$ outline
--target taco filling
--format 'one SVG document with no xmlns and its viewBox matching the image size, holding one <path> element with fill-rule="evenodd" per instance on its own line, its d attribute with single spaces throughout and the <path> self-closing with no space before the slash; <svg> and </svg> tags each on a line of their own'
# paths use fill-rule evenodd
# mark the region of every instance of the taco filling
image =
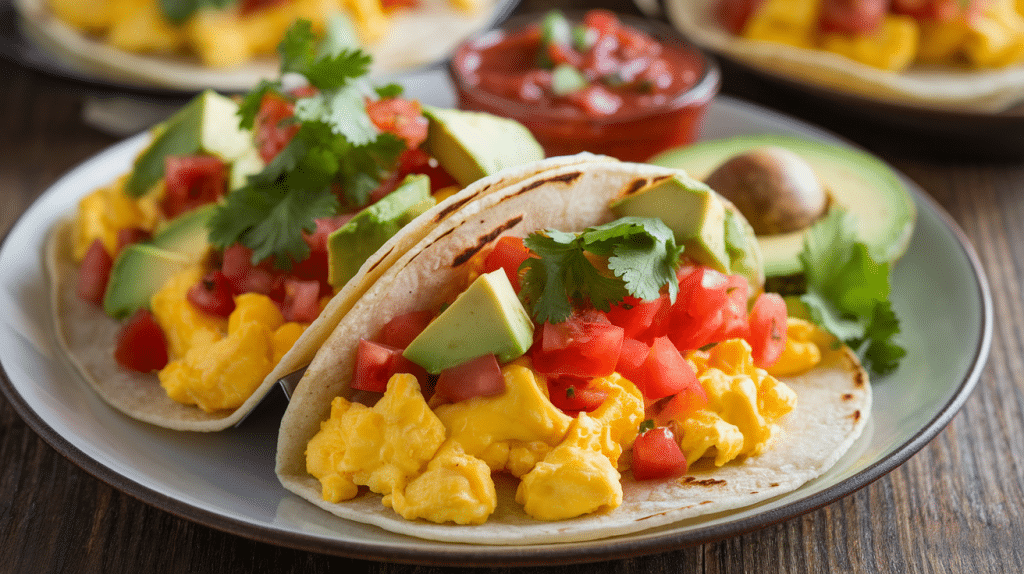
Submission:
<svg viewBox="0 0 1024 574">
<path fill-rule="evenodd" d="M 58 229 L 51 246 L 59 320 L 70 355 L 106 399 L 134 417 L 174 428 L 216 430 L 237 419 L 282 375 L 305 364 L 353 299 L 424 231 L 426 223 L 408 225 L 440 202 L 449 201 L 434 211 L 436 219 L 484 191 L 467 188 L 467 196 L 454 197 L 466 184 L 479 179 L 481 187 L 499 189 L 505 180 L 485 177 L 495 168 L 541 158 L 540 148 L 519 124 L 491 116 L 420 107 L 418 102 L 402 98 L 399 86 L 374 89 L 363 80 L 370 58 L 357 50 L 315 56 L 317 45 L 306 24 L 293 28 L 289 49 L 310 54 L 304 62 L 290 64 L 289 71 L 305 74 L 310 84 L 294 91 L 269 81 L 239 102 L 208 91 L 152 131 L 152 142 L 138 156 L 130 173 L 83 198 L 72 222 Z M 506 146 L 492 146 L 489 157 L 452 152 L 496 129 L 507 135 Z"/>
<path fill-rule="evenodd" d="M 833 463 L 861 429 L 866 409 L 853 421 L 830 421 L 814 461 L 784 477 L 781 462 L 812 443 L 810 420 L 847 408 L 838 394 L 807 389 L 816 379 L 853 390 L 845 401 L 864 409 L 870 401 L 864 374 L 849 353 L 837 352 L 832 337 L 809 322 L 787 317 L 786 303 L 776 294 L 761 292 L 760 257 L 751 231 L 736 210 L 707 187 L 677 172 L 620 164 L 586 165 L 604 189 L 594 193 L 566 171 L 544 173 L 495 199 L 493 211 L 455 228 L 468 236 L 444 246 L 445 230 L 439 230 L 408 253 L 344 320 L 303 379 L 283 422 L 278 464 L 284 485 L 337 514 L 421 537 L 502 543 L 488 537 L 508 525 L 573 520 L 571 539 L 586 539 L 650 527 L 684 517 L 747 504 L 795 486 Z M 583 211 L 597 209 L 595 226 L 547 228 L 545 217 L 523 224 L 528 207 L 511 205 L 534 192 L 559 213 L 562 192 L 575 198 L 565 202 Z M 520 540 L 552 541 L 566 538 L 562 527 L 517 529 Z M 755 490 L 737 493 L 730 481 L 752 470 L 763 483 Z M 371 509 L 372 492 L 405 521 L 405 527 Z M 444 533 L 426 523 L 474 525 L 481 530 Z M 377 312 L 396 309 L 385 322 L 360 317 L 362 305 Z M 691 489 L 721 480 L 722 492 L 695 494 Z M 410 287 L 429 283 L 439 292 L 415 294 Z M 643 212 L 669 213 L 663 220 Z"/>
</svg>

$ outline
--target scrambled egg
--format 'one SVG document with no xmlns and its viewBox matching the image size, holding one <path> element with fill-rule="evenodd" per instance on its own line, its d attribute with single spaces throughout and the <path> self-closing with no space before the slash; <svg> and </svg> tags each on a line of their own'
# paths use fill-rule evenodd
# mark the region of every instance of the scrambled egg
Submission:
<svg viewBox="0 0 1024 574">
<path fill-rule="evenodd" d="M 715 466 L 721 466 L 738 457 L 757 455 L 766 449 L 778 427 L 776 422 L 796 406 L 796 395 L 789 387 L 753 364 L 748 343 L 741 339 L 733 339 L 718 344 L 710 349 L 699 365 L 697 376 L 708 397 L 708 403 L 705 408 L 682 420 L 674 421 L 680 437 L 680 446 L 687 460 L 692 463 L 705 456 L 713 457 Z"/>
<path fill-rule="evenodd" d="M 174 24 L 165 17 L 159 6 L 159 0 L 48 0 L 48 4 L 56 17 L 74 28 L 100 37 L 115 48 L 134 53 L 172 53 L 186 51 L 196 54 L 205 66 L 220 68 L 241 65 L 257 56 L 272 54 L 292 23 L 299 19 L 310 20 L 315 30 L 322 30 L 330 13 L 342 10 L 350 15 L 361 41 L 366 44 L 378 41 L 387 30 L 389 17 L 380 0 L 288 0 L 279 4 L 263 7 L 243 15 L 231 8 L 220 10 L 207 8 L 198 10 L 181 25 Z M 478 2 L 471 0 L 452 0 L 452 6 L 468 11 L 479 9 Z"/>
<path fill-rule="evenodd" d="M 226 320 L 197 310 L 187 299 L 188 289 L 200 280 L 204 272 L 200 266 L 177 273 L 151 298 L 151 306 L 154 317 L 167 337 L 170 361 L 158 374 L 160 383 L 171 399 L 184 404 L 194 404 L 207 412 L 236 408 L 248 399 L 302 332 L 303 326 L 296 323 L 286 323 L 275 303 L 268 296 L 252 293 L 242 294 L 235 298 L 236 308 Z"/>
<path fill-rule="evenodd" d="M 916 62 L 977 69 L 1006 67 L 1024 62 L 1024 3 L 1019 0 L 991 0 L 982 4 L 975 14 L 963 15 L 944 21 L 919 21 L 910 17 L 892 14 L 886 16 L 880 29 L 873 34 L 854 35 L 819 33 L 817 25 L 820 0 L 766 0 L 749 19 L 742 33 L 745 38 L 833 52 L 874 67 L 894 71 L 904 70 Z"/>
<path fill-rule="evenodd" d="M 590 382 L 608 394 L 596 410 L 570 418 L 550 403 L 544 378 L 531 370 L 529 360 L 520 359 L 502 367 L 507 389 L 498 395 L 438 405 L 432 411 L 411 374 L 394 375 L 380 401 L 371 408 L 335 397 L 330 417 L 306 446 L 307 471 L 320 481 L 323 499 L 335 503 L 357 496 L 360 484 L 384 496 L 382 502 L 407 519 L 423 519 L 439 523 L 477 524 L 485 522 L 498 505 L 491 473 L 506 472 L 521 479 L 514 498 L 529 516 L 541 520 L 559 520 L 613 509 L 622 503 L 622 453 L 631 449 L 645 415 L 645 399 L 634 384 L 616 373 Z M 794 408 L 797 396 L 790 388 L 753 364 L 749 343 L 737 338 L 688 356 L 709 399 L 706 407 L 684 419 L 672 421 L 688 461 L 709 457 L 719 466 L 741 456 L 753 456 L 767 449 L 777 432 L 779 420 Z M 810 368 L 819 361 L 824 335 L 809 323 L 793 319 L 789 324 L 787 350 L 783 357 L 786 369 Z"/>
<path fill-rule="evenodd" d="M 98 238 L 102 241 L 108 253 L 113 257 L 117 250 L 117 240 L 118 230 L 125 228 L 140 228 L 151 232 L 162 218 L 157 197 L 152 193 L 136 200 L 121 191 L 127 176 L 123 176 L 109 186 L 100 188 L 81 199 L 72 226 L 72 254 L 75 261 L 80 263 L 94 240 Z"/>
</svg>

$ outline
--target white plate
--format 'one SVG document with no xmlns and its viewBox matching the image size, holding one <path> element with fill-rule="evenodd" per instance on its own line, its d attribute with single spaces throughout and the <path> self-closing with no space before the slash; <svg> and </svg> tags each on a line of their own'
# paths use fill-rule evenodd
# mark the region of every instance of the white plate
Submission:
<svg viewBox="0 0 1024 574">
<path fill-rule="evenodd" d="M 5 375 L 0 385 L 21 416 L 53 447 L 96 477 L 156 507 L 212 527 L 249 538 L 317 552 L 391 561 L 466 565 L 557 564 L 599 560 L 663 551 L 750 531 L 807 512 L 845 496 L 901 464 L 941 430 L 961 406 L 978 379 L 989 350 L 992 327 L 992 305 L 984 273 L 962 233 L 936 204 L 914 186 L 920 220 L 909 250 L 895 271 L 893 292 L 896 308 L 903 320 L 907 357 L 898 372 L 875 381 L 875 411 L 862 437 L 831 471 L 792 493 L 749 508 L 687 521 L 638 534 L 590 542 L 533 546 L 473 546 L 425 541 L 338 519 L 281 488 L 273 472 L 277 424 L 285 406 L 283 396 L 276 392 L 240 427 L 213 434 L 176 433 L 134 421 L 113 410 L 95 396 L 58 351 L 46 296 L 46 279 L 42 256 L 44 237 L 53 223 L 73 210 L 78 198 L 126 170 L 143 140 L 140 135 L 113 146 L 68 173 L 40 197 L 15 224 L 0 249 L 0 359 Z M 776 132 L 830 141 L 839 141 L 823 131 L 757 107 L 722 97 L 711 106 L 704 136 L 710 138 L 756 132 Z M 451 87 L 440 71 L 409 87 L 409 93 L 435 105 L 451 105 Z"/>
</svg>

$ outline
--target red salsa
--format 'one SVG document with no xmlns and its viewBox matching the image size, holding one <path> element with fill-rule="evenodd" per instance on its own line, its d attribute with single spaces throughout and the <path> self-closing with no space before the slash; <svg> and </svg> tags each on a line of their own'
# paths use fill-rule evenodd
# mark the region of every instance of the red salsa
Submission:
<svg viewBox="0 0 1024 574">
<path fill-rule="evenodd" d="M 589 10 L 578 23 L 573 24 L 557 11 L 548 13 L 542 21 L 515 28 L 493 31 L 459 46 L 451 65 L 461 107 L 511 117 L 530 128 L 549 156 L 571 154 L 583 151 L 608 154 L 624 160 L 642 161 L 665 149 L 690 143 L 695 139 L 707 106 L 719 87 L 718 70 L 704 55 L 667 32 L 658 38 L 623 23 L 612 13 L 602 10 Z"/>
</svg>

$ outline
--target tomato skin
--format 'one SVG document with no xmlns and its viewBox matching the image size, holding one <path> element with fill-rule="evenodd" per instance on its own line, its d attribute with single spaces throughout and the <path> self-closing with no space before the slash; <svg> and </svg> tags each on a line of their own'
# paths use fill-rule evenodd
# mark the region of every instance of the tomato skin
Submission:
<svg viewBox="0 0 1024 574">
<path fill-rule="evenodd" d="M 712 343 L 734 338 L 746 338 L 749 332 L 749 326 L 747 306 L 749 286 L 745 278 L 739 275 L 731 275 L 727 279 L 726 299 L 721 309 L 722 323 L 719 329 L 712 337 Z"/>
<path fill-rule="evenodd" d="M 402 356 L 402 349 L 380 344 L 364 339 L 360 339 L 357 354 L 354 375 L 351 385 L 352 389 L 383 393 L 386 389 L 388 381 L 394 374 L 403 373 L 414 374 L 422 386 L 428 378 L 425 370 Z"/>
<path fill-rule="evenodd" d="M 427 139 L 428 121 L 423 115 L 418 102 L 395 97 L 371 101 L 366 104 L 366 110 L 375 126 L 382 131 L 394 134 L 404 141 L 408 149 L 416 149 Z"/>
<path fill-rule="evenodd" d="M 394 317 L 381 328 L 374 340 L 386 345 L 402 349 L 406 348 L 412 340 L 422 332 L 435 316 L 433 311 L 426 310 L 422 311 L 415 311 Z"/>
<path fill-rule="evenodd" d="M 750 329 L 746 338 L 752 349 L 752 357 L 756 366 L 766 368 L 772 365 L 777 361 L 785 346 L 787 326 L 787 308 L 784 299 L 776 293 L 762 293 L 757 298 L 749 317 Z"/>
<path fill-rule="evenodd" d="M 820 7 L 819 20 L 819 26 L 822 31 L 828 33 L 851 34 L 869 34 L 879 29 L 884 18 L 888 11 L 888 0 L 823 0 Z"/>
<path fill-rule="evenodd" d="M 445 369 L 439 375 L 434 388 L 434 395 L 452 402 L 458 402 L 479 396 L 490 396 L 501 394 L 506 388 L 504 377 L 494 353 L 475 358 L 456 366 Z"/>
<path fill-rule="evenodd" d="M 526 247 L 522 238 L 511 236 L 503 236 L 498 239 L 494 247 L 484 260 L 484 271 L 489 273 L 503 268 L 514 290 L 518 293 L 521 288 L 520 266 L 531 256 L 531 251 Z"/>
<path fill-rule="evenodd" d="M 691 416 L 699 410 L 705 408 L 708 403 L 708 397 L 702 386 L 698 384 L 684 389 L 669 398 L 661 405 L 657 415 L 657 421 L 666 421 L 673 420 L 682 421 Z"/>
<path fill-rule="evenodd" d="M 910 16 L 919 21 L 933 20 L 938 21 L 947 21 L 956 17 L 961 14 L 970 14 L 976 11 L 981 3 L 976 1 L 970 2 L 964 9 L 960 0 L 892 0 L 891 12 L 895 13 Z"/>
<path fill-rule="evenodd" d="M 185 156 L 166 156 L 165 161 L 165 192 L 160 206 L 168 218 L 172 218 L 180 214 L 205 204 L 217 201 L 227 190 L 227 165 L 217 157 L 205 155 L 189 155 Z"/>
<path fill-rule="evenodd" d="M 576 313 L 563 322 L 555 324 L 545 323 L 540 329 L 539 340 L 535 342 L 531 350 L 534 370 L 546 375 L 567 375 L 582 378 L 606 376 L 613 372 L 618 361 L 623 339 L 623 329 L 610 323 L 603 313 L 591 310 Z"/>
<path fill-rule="evenodd" d="M 701 266 L 681 269 L 677 275 L 680 279 L 679 292 L 676 301 L 672 306 L 669 319 L 660 329 L 657 334 L 667 333 L 675 346 L 681 351 L 698 349 L 712 342 L 715 334 L 720 331 L 723 323 L 722 309 L 728 298 L 728 280 L 726 276 L 714 270 Z"/>
<path fill-rule="evenodd" d="M 120 330 L 117 337 L 114 355 L 115 359 L 119 365 L 126 369 L 144 373 L 162 369 L 168 362 L 166 338 L 162 330 L 149 310 L 145 309 L 140 309 L 133 314 Z"/>
<path fill-rule="evenodd" d="M 642 300 L 632 296 L 626 296 L 622 303 L 612 306 L 607 315 L 612 324 L 617 325 L 623 328 L 625 337 L 647 341 L 653 340 L 653 335 L 650 331 L 654 325 L 660 325 L 662 321 L 666 319 L 671 307 L 668 295 L 664 295 L 654 300 Z"/>
<path fill-rule="evenodd" d="M 234 295 L 230 280 L 220 271 L 215 270 L 207 274 L 196 284 L 189 288 L 187 295 L 188 301 L 199 310 L 205 313 L 227 318 L 235 308 Z"/>
<path fill-rule="evenodd" d="M 663 427 L 656 427 L 637 436 L 633 446 L 633 454 L 632 469 L 634 477 L 638 480 L 658 479 L 679 477 L 687 472 L 687 461 L 670 429 Z"/>
<path fill-rule="evenodd" d="M 608 396 L 608 392 L 603 389 L 594 388 L 587 380 L 570 377 L 551 377 L 547 382 L 550 400 L 552 404 L 567 414 L 574 416 L 580 412 L 591 412 L 598 408 Z"/>
<path fill-rule="evenodd" d="M 438 163 L 434 160 L 421 148 L 407 149 L 399 156 L 397 173 L 403 178 L 410 174 L 423 174 L 429 176 L 431 193 L 446 187 L 457 186 L 458 182 Z"/>
<path fill-rule="evenodd" d="M 314 280 L 303 280 L 293 277 L 285 277 L 283 281 L 284 289 L 284 295 L 279 304 L 285 321 L 304 323 L 310 323 L 316 319 L 320 312 L 319 300 L 321 287 L 319 282 Z"/>
<path fill-rule="evenodd" d="M 151 237 L 151 233 L 145 229 L 133 227 L 119 229 L 117 233 L 117 253 L 120 253 L 123 249 L 129 245 L 140 242 L 149 240 Z"/>
<path fill-rule="evenodd" d="M 646 399 L 655 400 L 675 394 L 691 388 L 694 393 L 704 394 L 691 365 L 681 354 L 667 337 L 660 337 L 655 339 L 642 363 L 635 370 L 620 364 L 625 370 L 619 372 L 636 385 Z"/>
<path fill-rule="evenodd" d="M 97 305 L 102 305 L 103 300 L 110 273 L 113 266 L 113 259 L 107 251 L 102 241 L 97 237 L 90 245 L 78 270 L 76 289 L 76 293 L 79 298 Z"/>
<path fill-rule="evenodd" d="M 269 295 L 273 290 L 275 282 L 274 274 L 263 264 L 256 266 L 252 264 L 253 251 L 241 244 L 235 243 L 224 250 L 221 270 L 231 282 L 234 293 L 239 294 L 252 292 Z"/>
<path fill-rule="evenodd" d="M 299 125 L 291 120 L 294 115 L 294 104 L 275 94 L 267 93 L 262 98 L 254 123 L 254 139 L 261 158 L 265 163 L 269 163 L 290 141 L 298 131 Z"/>
</svg>

